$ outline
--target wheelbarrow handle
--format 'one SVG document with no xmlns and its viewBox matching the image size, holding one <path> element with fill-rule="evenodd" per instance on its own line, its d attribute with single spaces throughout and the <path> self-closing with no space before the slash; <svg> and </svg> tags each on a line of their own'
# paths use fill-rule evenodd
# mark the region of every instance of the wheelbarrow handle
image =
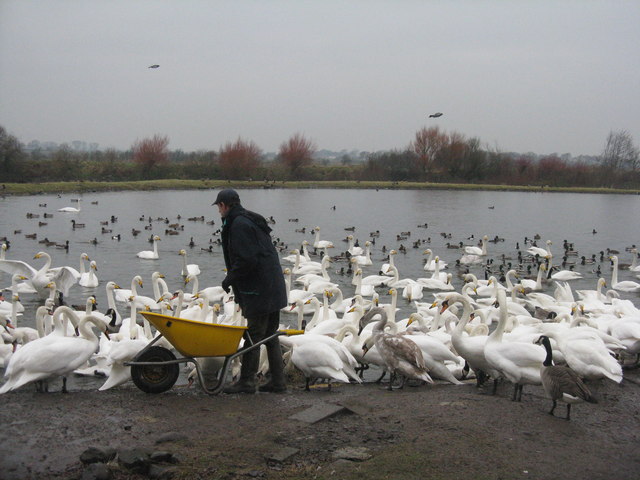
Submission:
<svg viewBox="0 0 640 480">
<path fill-rule="evenodd" d="M 292 329 L 286 329 L 282 330 L 279 330 L 278 333 L 280 335 L 292 336 L 295 335 L 300 335 L 305 333 L 304 330 Z"/>
</svg>

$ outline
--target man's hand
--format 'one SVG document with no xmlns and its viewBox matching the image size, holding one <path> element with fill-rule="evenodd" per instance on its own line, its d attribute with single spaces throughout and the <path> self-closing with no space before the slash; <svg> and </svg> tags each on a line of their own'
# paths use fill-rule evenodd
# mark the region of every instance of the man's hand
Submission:
<svg viewBox="0 0 640 480">
<path fill-rule="evenodd" d="M 231 286 L 227 276 L 224 280 L 223 280 L 221 285 L 225 292 L 229 293 L 230 292 L 230 288 Z"/>
</svg>

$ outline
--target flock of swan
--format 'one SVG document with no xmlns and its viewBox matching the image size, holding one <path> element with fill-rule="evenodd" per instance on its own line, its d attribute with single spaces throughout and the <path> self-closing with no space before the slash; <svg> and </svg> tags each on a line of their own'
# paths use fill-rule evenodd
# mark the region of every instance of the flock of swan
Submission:
<svg viewBox="0 0 640 480">
<path fill-rule="evenodd" d="M 414 278 L 403 277 L 395 260 L 399 249 L 391 249 L 382 263 L 371 259 L 375 233 L 361 248 L 350 233 L 344 240 L 349 243 L 343 255 L 330 256 L 338 241 L 321 239 L 319 227 L 312 228 L 313 238 L 281 254 L 289 302 L 281 318 L 306 332 L 302 335 L 281 337 L 288 368 L 295 367 L 305 375 L 307 389 L 318 378 L 331 382 L 360 383 L 368 366 L 389 374 L 389 390 L 408 381 L 431 383 L 436 379 L 457 386 L 474 377 L 478 386 L 505 380 L 514 385 L 513 400 L 520 400 L 525 385 L 542 385 L 553 402 L 566 401 L 568 419 L 571 402 L 595 400 L 581 379 L 622 382 L 624 362 L 636 362 L 640 356 L 640 310 L 629 300 L 621 299 L 619 292 L 640 292 L 636 249 L 630 249 L 632 263 L 621 268 L 617 254 L 609 255 L 612 265 L 610 281 L 598 277 L 594 290 L 572 289 L 571 282 L 583 276 L 573 268 L 565 269 L 555 266 L 551 240 L 542 249 L 531 242 L 518 252 L 519 266 L 527 263 L 535 278 L 527 278 L 524 268 L 491 269 L 486 234 L 477 245 L 460 246 L 455 267 L 441 260 L 434 247 L 424 250 L 424 277 Z M 39 269 L 24 261 L 7 258 L 3 245 L 0 270 L 11 275 L 10 297 L 0 301 L 0 322 L 3 327 L 0 361 L 6 372 L 0 394 L 33 383 L 45 390 L 47 380 L 74 374 L 105 376 L 101 391 L 121 385 L 130 379 L 129 367 L 125 366 L 154 336 L 151 326 L 137 313 L 145 309 L 205 322 L 243 325 L 242 311 L 219 285 L 200 287 L 201 266 L 187 263 L 187 250 L 180 249 L 182 285 L 170 290 L 161 271 L 152 273 L 153 296 L 140 295 L 143 277 L 135 275 L 126 289 L 111 280 L 105 286 L 108 308 L 104 313 L 93 309 L 95 295 L 87 298 L 86 306 L 59 306 L 59 291 L 64 298 L 76 284 L 96 291 L 101 283 L 97 276 L 97 263 L 82 252 L 78 269 L 70 266 L 53 267 L 50 253 L 39 251 L 33 257 L 45 261 Z M 35 314 L 36 329 L 23 326 L 21 296 L 35 295 L 42 301 Z M 141 261 L 157 259 L 160 236 L 152 235 L 153 249 L 136 254 Z M 470 272 L 474 265 L 487 272 L 483 279 Z M 222 363 L 215 359 L 201 359 L 215 370 Z M 454 275 L 464 281 L 458 292 L 454 286 Z M 342 265 L 338 282 L 336 264 Z M 565 247 L 565 255 L 577 255 Z M 267 374 L 264 358 L 261 371 Z"/>
</svg>

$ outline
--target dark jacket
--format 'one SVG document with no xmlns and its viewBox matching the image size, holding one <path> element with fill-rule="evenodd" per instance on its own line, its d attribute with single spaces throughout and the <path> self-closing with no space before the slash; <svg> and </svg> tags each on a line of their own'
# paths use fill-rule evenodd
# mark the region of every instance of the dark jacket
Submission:
<svg viewBox="0 0 640 480">
<path fill-rule="evenodd" d="M 245 210 L 240 204 L 232 207 L 223 221 L 221 236 L 224 257 L 227 270 L 227 281 L 232 286 L 236 301 L 241 306 L 244 316 L 248 318 L 277 311 L 287 305 L 286 288 L 278 254 L 272 242 L 270 234 L 271 230 L 262 216 L 254 212 Z"/>
</svg>

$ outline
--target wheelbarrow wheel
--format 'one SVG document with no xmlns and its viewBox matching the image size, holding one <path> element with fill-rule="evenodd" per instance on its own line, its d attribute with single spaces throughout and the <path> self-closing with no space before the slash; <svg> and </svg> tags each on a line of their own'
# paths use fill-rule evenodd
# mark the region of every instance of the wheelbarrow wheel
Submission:
<svg viewBox="0 0 640 480">
<path fill-rule="evenodd" d="M 166 364 L 161 363 L 177 359 L 175 355 L 169 350 L 163 347 L 156 346 L 152 346 L 135 359 L 136 362 L 157 362 L 159 365 L 131 365 L 131 374 L 134 384 L 141 390 L 148 393 L 161 393 L 170 389 L 177 381 L 179 374 L 179 367 L 178 363 Z"/>
</svg>

